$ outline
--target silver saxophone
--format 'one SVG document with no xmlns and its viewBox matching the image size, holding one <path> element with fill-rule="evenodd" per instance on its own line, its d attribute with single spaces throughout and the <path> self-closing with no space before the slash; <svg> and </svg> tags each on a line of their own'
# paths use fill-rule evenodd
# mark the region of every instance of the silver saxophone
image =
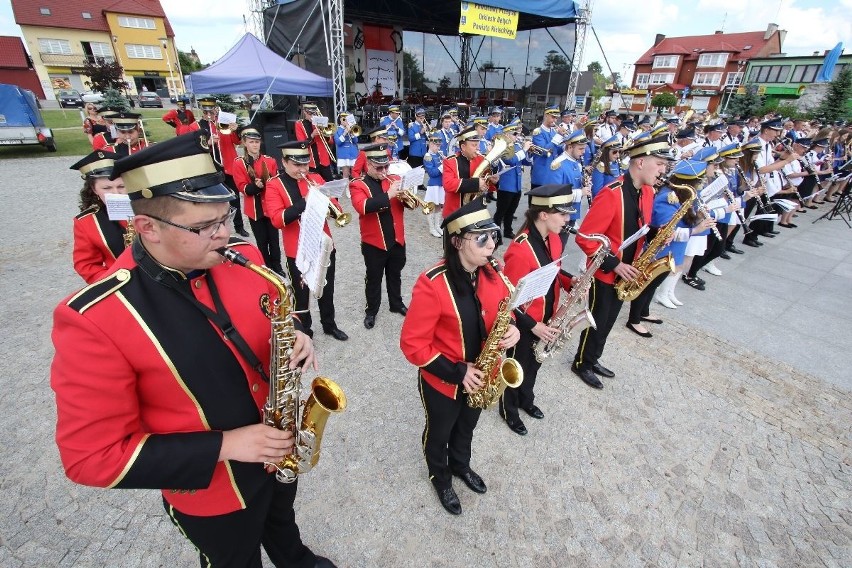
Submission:
<svg viewBox="0 0 852 568">
<path fill-rule="evenodd" d="M 572 228 L 568 230 L 590 240 L 599 242 L 600 246 L 594 254 L 591 262 L 582 274 L 573 279 L 570 291 L 564 295 L 547 325 L 558 329 L 559 333 L 552 341 L 540 340 L 534 345 L 534 355 L 539 363 L 555 354 L 569 339 L 576 328 L 585 329 L 588 325 L 596 329 L 596 323 L 587 305 L 587 299 L 594 275 L 610 252 L 610 240 L 603 234 L 583 235 Z"/>
</svg>

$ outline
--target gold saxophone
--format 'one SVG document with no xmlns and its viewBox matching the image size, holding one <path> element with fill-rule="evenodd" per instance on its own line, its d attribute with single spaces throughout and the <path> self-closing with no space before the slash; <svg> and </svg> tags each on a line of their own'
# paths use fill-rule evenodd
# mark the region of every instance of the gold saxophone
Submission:
<svg viewBox="0 0 852 568">
<path fill-rule="evenodd" d="M 509 307 L 509 299 L 514 291 L 514 287 L 500 270 L 497 262 L 493 257 L 489 257 L 489 262 L 502 280 L 508 291 L 509 295 L 499 303 L 497 317 L 481 351 L 473 365 L 483 373 L 483 386 L 468 394 L 468 405 L 473 408 L 486 409 L 495 403 L 502 395 L 506 387 L 517 388 L 523 381 L 524 375 L 523 370 L 519 362 L 512 358 L 503 357 L 503 351 L 499 349 L 498 344 L 507 331 L 511 322 L 511 311 Z"/>
<path fill-rule="evenodd" d="M 124 244 L 126 248 L 131 246 L 136 236 L 135 226 L 133 224 L 133 216 L 129 217 L 128 216 L 126 230 L 123 236 Z"/>
<path fill-rule="evenodd" d="M 301 384 L 301 369 L 289 369 L 290 357 L 296 339 L 292 313 L 293 302 L 286 282 L 276 273 L 267 267 L 257 265 L 235 250 L 223 247 L 216 251 L 230 261 L 254 272 L 268 281 L 277 289 L 278 299 L 271 302 L 271 349 L 268 397 L 263 409 L 263 423 L 278 429 L 293 432 L 295 441 L 293 452 L 274 465 L 277 471 L 276 478 L 279 482 L 288 483 L 295 481 L 298 475 L 308 472 L 319 461 L 321 443 L 326 423 L 330 413 L 341 413 L 345 408 L 347 403 L 345 394 L 335 382 L 325 377 L 316 377 L 312 382 L 310 395 L 305 402 L 301 414 L 301 426 L 298 426 Z"/>
<path fill-rule="evenodd" d="M 681 205 L 670 221 L 660 228 L 643 252 L 631 265 L 639 271 L 638 276 L 633 280 L 616 279 L 615 286 L 617 296 L 620 301 L 633 301 L 657 277 L 667 271 L 674 271 L 675 267 L 674 260 L 671 254 L 667 254 L 664 258 L 656 259 L 656 255 L 669 239 L 674 232 L 677 224 L 683 216 L 687 213 L 696 197 L 696 191 L 691 186 L 668 183 L 672 189 L 687 192 L 687 197 L 681 201 Z"/>
<path fill-rule="evenodd" d="M 601 244 L 593 257 L 592 261 L 581 275 L 573 279 L 570 291 L 564 295 L 547 325 L 559 329 L 559 335 L 551 341 L 539 340 L 534 347 L 534 353 L 536 360 L 540 363 L 557 352 L 571 336 L 572 332 L 578 327 L 582 325 L 582 329 L 588 326 L 596 328 L 596 323 L 590 311 L 586 305 L 588 295 L 594 275 L 610 252 L 610 240 L 604 235 L 600 234 L 584 235 L 577 233 L 589 239 L 597 241 Z"/>
</svg>

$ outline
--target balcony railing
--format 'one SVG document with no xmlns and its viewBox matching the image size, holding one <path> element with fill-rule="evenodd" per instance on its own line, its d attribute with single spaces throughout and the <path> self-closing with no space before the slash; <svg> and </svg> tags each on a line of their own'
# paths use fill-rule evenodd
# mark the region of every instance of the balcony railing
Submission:
<svg viewBox="0 0 852 568">
<path fill-rule="evenodd" d="M 41 60 L 45 65 L 82 67 L 89 62 L 96 62 L 100 61 L 112 63 L 116 60 L 111 56 L 93 56 L 81 54 L 76 54 L 66 55 L 41 52 L 40 55 Z"/>
</svg>

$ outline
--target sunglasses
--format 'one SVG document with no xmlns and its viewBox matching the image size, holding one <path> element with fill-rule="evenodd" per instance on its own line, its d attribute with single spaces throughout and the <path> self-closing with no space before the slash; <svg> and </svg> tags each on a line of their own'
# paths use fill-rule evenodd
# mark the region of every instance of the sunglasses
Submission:
<svg viewBox="0 0 852 568">
<path fill-rule="evenodd" d="M 384 171 L 389 169 L 389 165 L 387 164 L 381 165 L 377 164 L 373 164 L 373 167 L 378 171 Z"/>
<path fill-rule="evenodd" d="M 475 236 L 471 238 L 477 245 L 478 247 L 482 248 L 486 246 L 488 242 L 489 238 L 495 242 L 499 239 L 500 234 L 499 230 L 490 230 L 492 231 L 480 232 Z"/>
</svg>

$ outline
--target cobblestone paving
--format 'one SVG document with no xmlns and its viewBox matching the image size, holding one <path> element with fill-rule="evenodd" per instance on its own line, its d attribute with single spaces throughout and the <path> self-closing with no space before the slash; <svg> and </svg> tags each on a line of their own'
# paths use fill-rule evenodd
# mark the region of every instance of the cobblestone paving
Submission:
<svg viewBox="0 0 852 568">
<path fill-rule="evenodd" d="M 427 479 L 419 444 L 423 418 L 413 371 L 397 349 L 401 317 L 383 310 L 373 331 L 363 330 L 363 267 L 357 244 L 357 226 L 334 230 L 338 245 L 337 322 L 353 338 L 344 344 L 317 334 L 323 373 L 340 382 L 350 401 L 346 412 L 329 420 L 320 465 L 302 480 L 296 511 L 306 544 L 343 567 L 672 566 L 850 566 L 852 562 L 852 407 L 849 390 L 758 352 L 761 346 L 718 337 L 678 319 L 651 328 L 655 337 L 645 341 L 616 324 L 602 361 L 618 374 L 600 391 L 591 390 L 566 370 L 575 344 L 540 371 L 537 401 L 547 416 L 542 422 L 527 418 L 528 437 L 514 436 L 493 411 L 484 414 L 475 435 L 473 465 L 489 486 L 481 497 L 456 484 L 464 511 L 461 517 L 451 517 L 442 510 Z M 0 479 L 0 566 L 87 566 L 162 567 L 197 565 L 197 556 L 164 515 L 157 492 L 91 489 L 72 484 L 63 476 L 53 438 L 55 411 L 49 384 L 51 309 L 82 283 L 70 268 L 71 224 L 80 179 L 66 169 L 74 159 L 0 160 L 0 232 L 0 295 L 2 375 L 0 379 L 0 449 L 5 460 Z M 438 256 L 438 240 L 428 236 L 420 215 L 409 215 L 409 258 L 402 287 L 408 290 L 417 274 Z M 843 318 L 831 333 L 848 336 L 852 325 Z M 846 227 L 836 223 L 837 238 L 849 239 Z"/>
</svg>

